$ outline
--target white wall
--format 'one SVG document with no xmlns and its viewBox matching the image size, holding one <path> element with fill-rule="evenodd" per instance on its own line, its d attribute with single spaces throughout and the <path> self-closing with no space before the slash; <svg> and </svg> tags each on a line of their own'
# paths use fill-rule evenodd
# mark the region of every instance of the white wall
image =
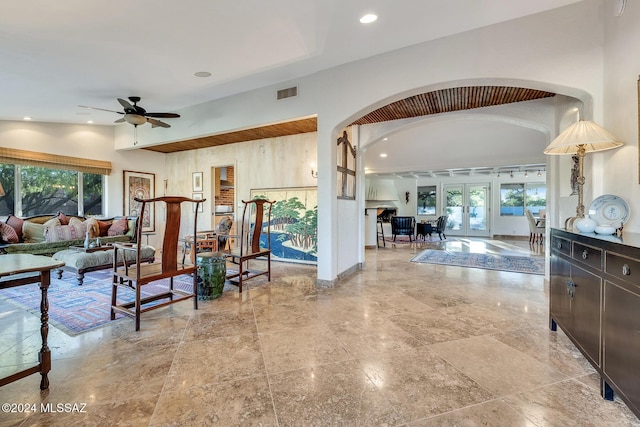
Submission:
<svg viewBox="0 0 640 427">
<path fill-rule="evenodd" d="M 603 15 L 605 23 L 604 66 L 605 73 L 604 84 L 605 94 L 603 107 L 605 120 L 601 124 L 626 144 L 621 148 L 588 156 L 592 158 L 591 164 L 585 164 L 585 173 L 598 178 L 593 181 L 598 183 L 593 193 L 593 198 L 603 194 L 614 194 L 622 197 L 630 204 L 631 218 L 625 227 L 626 231 L 640 232 L 640 189 L 638 171 L 638 102 L 637 81 L 640 70 L 640 57 L 635 51 L 640 42 L 640 2 L 627 1 L 624 13 L 621 17 L 612 16 L 612 7 L 606 7 Z M 584 200 L 587 206 L 590 201 Z"/>
</svg>

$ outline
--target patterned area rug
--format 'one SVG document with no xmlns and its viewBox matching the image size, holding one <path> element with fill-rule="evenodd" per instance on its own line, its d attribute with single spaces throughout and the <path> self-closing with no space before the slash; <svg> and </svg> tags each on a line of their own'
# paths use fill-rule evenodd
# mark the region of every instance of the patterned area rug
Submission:
<svg viewBox="0 0 640 427">
<path fill-rule="evenodd" d="M 452 252 L 441 250 L 432 250 L 428 249 L 421 252 L 410 260 L 411 262 L 447 265 L 505 271 L 540 275 L 544 274 L 544 258 L 538 257 L 531 257 L 508 255 L 487 254 L 463 252 Z"/>
<path fill-rule="evenodd" d="M 105 325 L 110 322 L 111 286 L 112 277 L 109 270 L 86 273 L 83 286 L 78 286 L 74 275 L 65 271 L 61 280 L 55 279 L 56 275 L 52 274 L 50 287 L 48 292 L 49 308 L 49 323 L 57 327 L 69 335 L 73 336 Z M 41 293 L 37 283 L 18 287 L 0 290 L 0 298 L 5 300 L 40 317 L 40 309 Z M 191 291 L 192 287 L 192 277 L 185 275 L 174 278 L 174 288 Z M 141 291 L 143 295 L 148 295 L 158 293 L 168 286 L 168 278 L 165 283 L 161 282 L 144 286 Z M 119 288 L 118 293 L 119 302 L 135 298 L 134 290 Z M 117 313 L 116 321 L 124 316 Z"/>
</svg>

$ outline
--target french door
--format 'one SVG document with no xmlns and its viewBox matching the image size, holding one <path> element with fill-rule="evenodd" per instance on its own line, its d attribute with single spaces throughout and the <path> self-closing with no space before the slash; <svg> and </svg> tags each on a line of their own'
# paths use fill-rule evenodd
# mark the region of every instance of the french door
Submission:
<svg viewBox="0 0 640 427">
<path fill-rule="evenodd" d="M 473 236 L 486 237 L 490 236 L 489 210 L 490 202 L 490 183 L 478 183 L 476 184 L 449 184 L 443 186 L 445 208 L 445 212 L 448 216 L 446 231 L 447 235 Z"/>
</svg>

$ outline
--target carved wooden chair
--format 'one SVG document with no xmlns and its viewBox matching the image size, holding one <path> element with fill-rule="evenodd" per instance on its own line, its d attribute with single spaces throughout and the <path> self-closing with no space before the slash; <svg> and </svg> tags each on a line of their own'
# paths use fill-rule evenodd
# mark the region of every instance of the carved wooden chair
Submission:
<svg viewBox="0 0 640 427">
<path fill-rule="evenodd" d="M 179 237 L 182 213 L 192 209 L 195 203 L 193 229 L 194 243 L 197 243 L 197 220 L 198 204 L 205 201 L 176 196 L 167 196 L 150 199 L 133 199 L 142 204 L 138 220 L 136 243 L 128 244 L 114 243 L 112 296 L 111 303 L 111 320 L 115 319 L 116 312 L 124 314 L 135 319 L 135 331 L 140 330 L 140 317 L 142 313 L 184 300 L 193 298 L 193 307 L 197 310 L 197 268 L 194 264 L 186 265 L 178 260 Z M 166 208 L 166 218 L 160 260 L 151 264 L 146 263 L 141 259 L 142 221 L 151 204 L 155 204 L 156 210 L 159 205 L 164 204 Z M 153 295 L 143 297 L 141 291 L 143 286 L 169 278 L 168 288 L 164 291 Z M 193 285 L 192 290 L 188 291 L 174 288 L 174 277 L 182 275 L 190 275 Z M 135 293 L 134 299 L 126 302 L 118 302 L 117 293 L 119 287 L 126 287 Z M 119 265 L 118 260 L 124 258 L 125 251 L 131 251 L 135 253 L 136 263 Z M 166 300 L 153 305 L 147 304 L 159 300 Z"/>
<path fill-rule="evenodd" d="M 271 210 L 275 202 L 264 199 L 256 199 L 248 201 L 243 201 L 244 205 L 239 236 L 229 236 L 234 238 L 228 240 L 234 242 L 235 247 L 231 247 L 227 256 L 227 260 L 238 266 L 237 271 L 229 269 L 226 278 L 232 283 L 238 286 L 241 294 L 243 281 L 266 274 L 268 282 L 271 278 L 271 251 L 270 244 Z M 261 258 L 266 260 L 266 269 L 253 270 L 249 269 L 249 261 Z M 261 235 L 267 239 L 261 244 Z"/>
</svg>

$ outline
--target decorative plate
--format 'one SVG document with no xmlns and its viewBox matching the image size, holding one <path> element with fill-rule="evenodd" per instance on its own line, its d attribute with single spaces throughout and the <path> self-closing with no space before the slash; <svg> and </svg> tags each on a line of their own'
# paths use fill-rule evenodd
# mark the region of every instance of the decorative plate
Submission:
<svg viewBox="0 0 640 427">
<path fill-rule="evenodd" d="M 588 212 L 590 217 L 596 221 L 599 225 L 610 225 L 619 226 L 621 223 L 624 224 L 629 220 L 630 212 L 629 206 L 625 200 L 615 195 L 603 195 L 598 197 L 590 204 Z"/>
</svg>

